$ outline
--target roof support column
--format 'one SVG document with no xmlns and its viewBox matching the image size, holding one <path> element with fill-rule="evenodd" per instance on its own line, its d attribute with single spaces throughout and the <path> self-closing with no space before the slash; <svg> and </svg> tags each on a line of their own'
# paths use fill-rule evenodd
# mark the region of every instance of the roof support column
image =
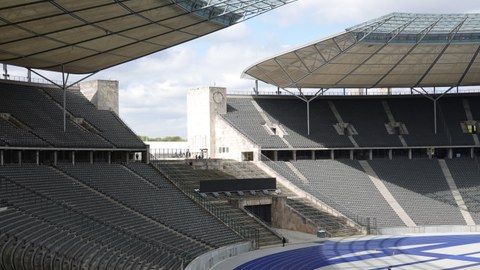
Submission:
<svg viewBox="0 0 480 270">
<path fill-rule="evenodd" d="M 57 83 L 37 72 L 30 68 L 28 68 L 29 74 L 32 72 L 44 79 L 55 85 L 59 88 L 63 90 L 63 131 L 66 132 L 66 90 L 75 85 L 83 81 L 97 73 L 98 71 L 92 73 L 82 78 L 71 84 L 68 84 L 68 81 L 70 73 L 65 73 L 64 71 L 64 67 L 62 64 L 61 68 L 62 76 L 62 84 L 60 85 Z"/>
<path fill-rule="evenodd" d="M 433 105 L 434 115 L 434 134 L 437 134 L 437 101 L 435 98 L 433 101 L 434 107 Z"/>
<path fill-rule="evenodd" d="M 301 88 L 298 88 L 299 94 L 297 94 L 284 88 L 281 89 L 289 93 L 298 98 L 306 103 L 307 125 L 307 135 L 310 136 L 310 102 L 317 98 L 320 95 L 324 95 L 322 94 L 329 90 L 329 88 L 322 88 L 317 91 L 311 98 L 307 98 L 303 93 Z"/>
<path fill-rule="evenodd" d="M 9 79 L 8 68 L 7 64 L 3 64 L 3 69 L 4 73 L 3 76 L 5 80 L 8 80 Z"/>
<path fill-rule="evenodd" d="M 65 76 L 64 67 L 62 64 L 62 81 L 63 99 L 63 131 L 66 132 L 66 83 Z M 68 80 L 68 75 L 66 79 Z"/>
<path fill-rule="evenodd" d="M 433 106 L 434 114 L 433 112 L 434 118 L 434 134 L 437 134 L 437 101 L 440 99 L 453 89 L 454 89 L 454 86 L 452 86 L 440 95 L 437 97 L 435 97 L 428 93 L 425 89 L 421 88 L 419 88 L 423 91 L 417 90 L 419 89 L 411 88 L 412 93 L 414 91 L 420 94 L 426 98 L 432 100 L 433 102 Z"/>
</svg>

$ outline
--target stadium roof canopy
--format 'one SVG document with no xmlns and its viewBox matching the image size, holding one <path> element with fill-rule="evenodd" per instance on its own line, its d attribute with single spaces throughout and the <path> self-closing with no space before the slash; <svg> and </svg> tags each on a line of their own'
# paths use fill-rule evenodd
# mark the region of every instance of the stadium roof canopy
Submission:
<svg viewBox="0 0 480 270">
<path fill-rule="evenodd" d="M 478 56 L 480 49 L 480 14 L 425 14 L 393 13 L 349 28 L 344 32 L 260 62 L 246 69 L 242 76 L 251 77 L 282 88 L 379 88 L 404 87 L 408 88 L 444 86 L 448 87 L 459 86 L 480 85 L 480 60 Z"/>
<path fill-rule="evenodd" d="M 227 27 L 295 0 L 57 0 L 53 1 L 39 0 L 1 0 L 0 5 L 0 63 L 16 65 L 24 67 L 80 74 L 94 72 L 150 54 Z"/>
</svg>

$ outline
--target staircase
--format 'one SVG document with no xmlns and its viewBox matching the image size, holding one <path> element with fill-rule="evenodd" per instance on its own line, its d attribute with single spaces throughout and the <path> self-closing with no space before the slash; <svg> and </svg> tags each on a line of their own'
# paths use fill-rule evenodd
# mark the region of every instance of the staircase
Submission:
<svg viewBox="0 0 480 270">
<path fill-rule="evenodd" d="M 336 217 L 320 210 L 304 199 L 298 198 L 290 198 L 287 200 L 287 204 L 303 216 L 308 219 L 312 221 L 321 229 L 325 230 L 329 237 L 343 237 L 362 234 L 357 229 L 348 225 L 345 220 L 339 217 Z"/>
<path fill-rule="evenodd" d="M 200 180 L 231 179 L 235 177 L 225 172 L 216 169 L 202 170 L 196 170 L 183 161 L 162 161 L 154 165 L 174 181 L 180 183 L 180 187 L 187 193 L 193 192 L 200 187 Z M 242 228 L 251 228 L 257 230 L 259 235 L 259 246 L 262 247 L 272 245 L 281 244 L 281 238 L 276 234 L 265 224 L 260 222 L 245 211 L 245 210 L 236 208 L 228 203 L 229 198 L 224 196 L 219 197 L 209 196 L 205 199 L 207 199 L 210 204 L 214 205 L 216 214 L 224 215 Z"/>
</svg>

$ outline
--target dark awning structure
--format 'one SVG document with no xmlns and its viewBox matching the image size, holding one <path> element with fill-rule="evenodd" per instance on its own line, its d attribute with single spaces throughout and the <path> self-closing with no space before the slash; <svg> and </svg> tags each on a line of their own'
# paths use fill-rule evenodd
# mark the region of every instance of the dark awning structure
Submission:
<svg viewBox="0 0 480 270">
<path fill-rule="evenodd" d="M 394 13 L 366 22 L 348 29 L 344 32 L 254 64 L 244 71 L 242 77 L 251 77 L 281 88 L 384 88 L 447 87 L 480 85 L 480 59 L 478 55 L 480 51 L 480 14 L 425 14 Z"/>
<path fill-rule="evenodd" d="M 1 0 L 0 5 L 0 63 L 30 68 L 77 74 L 92 73 L 160 51 L 232 25 L 296 0 L 120 0 L 57 0 L 53 1 L 37 0 Z"/>
</svg>

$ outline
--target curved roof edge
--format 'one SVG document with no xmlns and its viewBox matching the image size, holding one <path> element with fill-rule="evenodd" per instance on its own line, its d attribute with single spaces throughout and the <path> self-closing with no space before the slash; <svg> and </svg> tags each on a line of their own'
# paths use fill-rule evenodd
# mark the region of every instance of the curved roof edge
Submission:
<svg viewBox="0 0 480 270">
<path fill-rule="evenodd" d="M 129 1 L 28 1 L 20 3 L 13 1 L 0 2 L 0 63 L 8 64 L 22 67 L 78 74 L 92 73 L 146 56 L 219 30 L 297 0 L 203 0 L 131 0 Z"/>
<path fill-rule="evenodd" d="M 303 46 L 260 61 L 244 70 L 242 77 L 251 77 L 282 88 L 372 88 L 460 86 L 480 85 L 480 60 L 478 56 L 480 49 L 480 14 L 432 14 L 392 13 L 347 29 L 342 33 Z"/>
</svg>

